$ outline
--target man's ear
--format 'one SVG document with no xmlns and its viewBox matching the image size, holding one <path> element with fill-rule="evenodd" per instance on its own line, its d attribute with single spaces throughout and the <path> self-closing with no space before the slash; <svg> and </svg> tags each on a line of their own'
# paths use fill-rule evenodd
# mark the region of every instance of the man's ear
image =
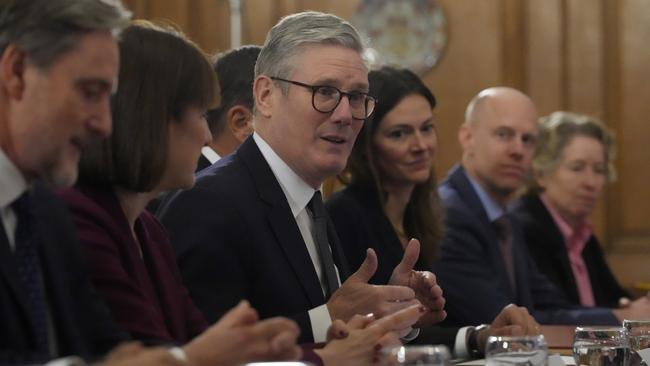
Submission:
<svg viewBox="0 0 650 366">
<path fill-rule="evenodd" d="M 235 138 L 241 143 L 253 132 L 253 116 L 251 110 L 242 105 L 235 105 L 228 110 L 226 115 L 228 127 Z"/>
<path fill-rule="evenodd" d="M 468 152 L 471 148 L 473 140 L 473 132 L 474 134 L 473 127 L 466 123 L 460 126 L 458 133 L 458 140 L 464 152 Z"/>
<path fill-rule="evenodd" d="M 25 52 L 21 50 L 13 44 L 6 47 L 0 58 L 0 78 L 8 96 L 14 99 L 21 99 L 25 88 L 25 83 L 24 79 L 27 60 Z"/>
<path fill-rule="evenodd" d="M 253 86 L 253 93 L 255 100 L 255 107 L 259 114 L 269 119 L 271 115 L 271 109 L 273 102 L 272 98 L 274 92 L 278 91 L 280 90 L 274 87 L 274 83 L 272 79 L 265 75 L 259 75 L 255 80 Z"/>
</svg>

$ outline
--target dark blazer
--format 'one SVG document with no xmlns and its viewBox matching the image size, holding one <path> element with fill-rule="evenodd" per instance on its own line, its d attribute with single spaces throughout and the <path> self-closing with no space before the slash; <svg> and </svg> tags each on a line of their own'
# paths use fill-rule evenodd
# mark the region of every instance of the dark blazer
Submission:
<svg viewBox="0 0 650 366">
<path fill-rule="evenodd" d="M 546 207 L 537 195 L 526 195 L 517 202 L 514 213 L 521 223 L 528 250 L 535 261 L 540 271 L 546 275 L 564 294 L 575 305 L 580 305 L 578 291 L 563 236 Z M 612 307 L 618 307 L 618 300 L 622 297 L 629 297 L 628 293 L 619 285 L 608 266 L 596 237 L 592 235 L 583 250 L 582 256 L 588 271 L 595 300 L 597 306 Z"/>
<path fill-rule="evenodd" d="M 208 324 L 199 310 L 194 306 L 182 281 L 166 231 L 158 221 L 146 211 L 136 220 L 135 228 L 139 244 L 134 241 L 129 224 L 117 199 L 111 190 L 104 190 L 85 187 L 77 187 L 59 192 L 73 214 L 85 260 L 91 271 L 91 277 L 96 288 L 106 301 L 118 323 L 136 339 L 149 343 L 186 343 L 207 328 Z"/>
<path fill-rule="evenodd" d="M 194 188 L 176 194 L 163 204 L 159 211 L 162 222 L 168 229 L 181 271 L 193 299 L 209 321 L 213 321 L 243 299 L 247 299 L 263 318 L 281 315 L 290 317 L 297 321 L 301 329 L 300 343 L 313 341 L 312 331 L 307 311 L 325 303 L 319 280 L 284 193 L 253 139 L 249 137 L 237 151 L 199 173 Z M 330 222 L 328 233 L 335 263 L 343 280 L 348 276 L 348 269 L 337 237 Z"/>
<path fill-rule="evenodd" d="M 332 195 L 326 202 L 326 207 L 335 227 L 350 268 L 358 268 L 365 259 L 367 248 L 373 248 L 377 254 L 379 261 L 377 271 L 370 281 L 374 284 L 385 285 L 389 280 L 394 268 L 400 261 L 404 252 L 401 244 L 390 222 L 383 212 L 376 190 L 358 185 L 352 185 Z"/>
<path fill-rule="evenodd" d="M 365 258 L 367 248 L 373 248 L 378 255 L 378 268 L 370 283 L 384 285 L 388 283 L 393 270 L 402 259 L 404 252 L 402 245 L 389 220 L 384 213 L 376 188 L 358 184 L 353 184 L 336 193 L 326 202 L 326 206 L 340 239 L 343 250 L 351 268 L 358 268 Z M 453 350 L 456 334 L 459 328 L 430 327 L 422 330 L 419 336 L 412 342 L 432 344 L 445 344 Z M 423 264 L 419 262 L 415 265 L 417 270 L 430 270 Z"/>
<path fill-rule="evenodd" d="M 326 207 L 333 222 L 342 245 L 345 256 L 351 268 L 358 268 L 365 259 L 367 248 L 374 248 L 379 261 L 377 270 L 370 283 L 384 285 L 388 283 L 393 270 L 402 259 L 404 252 L 402 245 L 389 220 L 384 213 L 376 188 L 355 183 L 334 194 L 326 201 Z M 418 270 L 431 270 L 423 263 L 418 261 L 414 267 Z"/>
<path fill-rule="evenodd" d="M 512 217 L 513 254 L 517 284 L 515 290 L 510 285 L 500 251 L 497 233 L 489 221 L 487 214 L 477 194 L 473 188 L 462 167 L 456 165 L 439 187 L 439 193 L 446 209 L 446 232 L 441 247 L 440 260 L 434 267 L 440 286 L 444 288 L 448 315 L 447 322 L 455 325 L 486 323 L 491 322 L 505 305 L 512 303 L 526 307 L 541 324 L 618 324 L 619 322 L 610 310 L 598 308 L 589 309 L 572 306 L 562 294 L 545 276 L 540 273 L 527 250 L 521 229 L 516 219 Z"/>
<path fill-rule="evenodd" d="M 199 157 L 197 164 L 197 168 L 196 168 L 195 172 L 198 172 L 212 165 L 208 159 L 202 154 Z"/>
<path fill-rule="evenodd" d="M 64 205 L 50 192 L 38 183 L 32 190 L 32 204 L 36 224 L 33 230 L 37 233 L 40 244 L 40 259 L 50 314 L 55 330 L 58 352 L 54 357 L 78 355 L 87 359 L 98 358 L 119 342 L 127 339 L 127 335 L 116 326 L 107 307 L 94 290 L 81 259 L 81 255 L 74 228 Z M 0 228 L 0 364 L 36 363 L 44 361 L 48 358 L 34 353 L 35 343 L 33 328 L 26 309 L 26 295 L 23 291 L 4 228 Z"/>
</svg>

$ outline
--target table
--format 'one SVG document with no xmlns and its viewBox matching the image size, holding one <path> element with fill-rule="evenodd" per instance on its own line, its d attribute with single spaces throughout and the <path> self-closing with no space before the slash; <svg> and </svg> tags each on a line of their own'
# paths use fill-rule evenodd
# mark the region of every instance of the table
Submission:
<svg viewBox="0 0 650 366">
<path fill-rule="evenodd" d="M 543 325 L 541 328 L 541 332 L 545 337 L 549 350 L 549 355 L 560 355 L 565 365 L 575 365 L 572 348 L 575 326 L 555 325 Z M 461 360 L 454 363 L 459 366 L 482 366 L 486 364 L 485 359 L 478 359 L 466 361 Z"/>
</svg>

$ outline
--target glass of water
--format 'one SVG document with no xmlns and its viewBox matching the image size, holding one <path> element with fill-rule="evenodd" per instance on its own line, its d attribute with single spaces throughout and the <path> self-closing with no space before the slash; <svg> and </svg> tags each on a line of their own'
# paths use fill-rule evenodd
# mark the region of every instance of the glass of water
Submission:
<svg viewBox="0 0 650 366">
<path fill-rule="evenodd" d="M 403 346 L 395 347 L 383 350 L 383 356 L 380 365 L 385 366 L 450 366 L 450 353 L 446 346 L 442 345 L 422 345 L 420 346 Z"/>
<path fill-rule="evenodd" d="M 548 362 L 548 347 L 543 335 L 535 336 L 492 336 L 488 338 L 485 349 L 486 359 L 487 366 L 501 366 L 505 365 L 512 366 L 545 366 Z"/>
<path fill-rule="evenodd" d="M 650 320 L 627 320 L 627 319 L 623 321 L 623 327 L 627 330 L 630 346 L 631 351 L 638 351 L 643 349 L 650 348 Z"/>
<path fill-rule="evenodd" d="M 630 366 L 648 366 L 637 353 L 638 351 L 650 348 L 650 320 L 626 320 L 623 321 L 623 327 L 626 329 L 628 337 L 630 349 Z"/>
<path fill-rule="evenodd" d="M 625 329 L 621 327 L 577 327 L 575 330 L 573 352 L 575 361 L 577 366 L 585 365 L 594 366 L 628 366 L 629 352 L 629 344 Z"/>
</svg>

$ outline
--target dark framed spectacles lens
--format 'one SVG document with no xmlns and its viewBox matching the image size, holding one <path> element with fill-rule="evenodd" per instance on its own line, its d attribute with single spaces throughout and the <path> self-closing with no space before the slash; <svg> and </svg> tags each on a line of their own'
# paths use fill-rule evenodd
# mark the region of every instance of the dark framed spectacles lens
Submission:
<svg viewBox="0 0 650 366">
<path fill-rule="evenodd" d="M 329 113 L 336 109 L 344 95 L 348 97 L 352 118 L 359 120 L 363 120 L 369 117 L 374 110 L 376 102 L 375 98 L 364 93 L 358 92 L 346 93 L 333 86 L 319 85 L 312 85 L 292 80 L 275 77 L 271 77 L 273 80 L 290 83 L 296 85 L 312 90 L 312 105 L 314 109 L 322 113 Z"/>
<path fill-rule="evenodd" d="M 330 112 L 334 110 L 338 104 L 341 98 L 341 94 L 339 90 L 333 87 L 325 86 L 315 87 L 313 94 L 314 107 L 318 110 L 322 112 L 326 113 Z"/>
</svg>

